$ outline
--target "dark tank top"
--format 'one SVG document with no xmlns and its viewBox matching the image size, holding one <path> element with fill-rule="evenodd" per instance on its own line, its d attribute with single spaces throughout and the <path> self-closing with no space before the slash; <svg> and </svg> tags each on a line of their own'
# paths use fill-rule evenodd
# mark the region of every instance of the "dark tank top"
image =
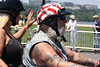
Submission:
<svg viewBox="0 0 100 67">
<path fill-rule="evenodd" d="M 13 39 L 7 32 L 7 34 L 10 38 L 10 40 L 7 46 L 5 47 L 4 48 L 2 56 L 2 60 L 9 66 L 15 67 L 19 67 L 18 66 L 21 60 L 21 56 L 22 52 L 21 45 L 18 41 L 18 39 L 17 41 L 14 37 Z"/>
</svg>

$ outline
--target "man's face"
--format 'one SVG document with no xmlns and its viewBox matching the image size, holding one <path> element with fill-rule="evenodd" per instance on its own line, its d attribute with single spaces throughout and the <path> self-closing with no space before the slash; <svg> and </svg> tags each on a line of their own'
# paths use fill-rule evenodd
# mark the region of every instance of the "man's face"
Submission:
<svg viewBox="0 0 100 67">
<path fill-rule="evenodd" d="M 57 18 L 58 28 L 60 35 L 63 35 L 65 32 L 65 23 L 67 22 L 65 18 L 65 16 L 61 16 Z"/>
<path fill-rule="evenodd" d="M 98 18 L 94 18 L 95 21 L 99 19 Z"/>
</svg>

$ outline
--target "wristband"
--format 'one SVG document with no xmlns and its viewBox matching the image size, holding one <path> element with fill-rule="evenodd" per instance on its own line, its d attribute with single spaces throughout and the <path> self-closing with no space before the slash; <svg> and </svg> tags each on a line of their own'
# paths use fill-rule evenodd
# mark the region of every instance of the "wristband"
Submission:
<svg viewBox="0 0 100 67">
<path fill-rule="evenodd" d="M 23 29 L 26 31 L 28 30 L 24 25 Z"/>
<path fill-rule="evenodd" d="M 99 61 L 97 61 L 96 60 L 95 65 L 94 67 L 98 67 L 98 65 Z M 100 64 L 99 63 L 99 65 L 100 65 Z"/>
</svg>

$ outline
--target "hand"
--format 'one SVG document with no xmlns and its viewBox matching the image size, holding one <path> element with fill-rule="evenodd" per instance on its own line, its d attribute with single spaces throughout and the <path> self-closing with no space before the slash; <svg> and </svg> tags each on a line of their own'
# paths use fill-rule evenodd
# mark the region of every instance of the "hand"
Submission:
<svg viewBox="0 0 100 67">
<path fill-rule="evenodd" d="M 66 30 L 68 34 L 69 33 L 72 32 L 70 30 Z"/>
<path fill-rule="evenodd" d="M 73 30 L 68 30 L 71 32 Z"/>
<path fill-rule="evenodd" d="M 33 10 L 30 9 L 30 12 L 29 12 L 27 21 L 25 27 L 28 29 L 37 19 L 37 18 L 33 20 L 32 19 L 33 14 Z"/>
<path fill-rule="evenodd" d="M 67 31 L 69 30 L 64 30 Z"/>
<path fill-rule="evenodd" d="M 69 32 L 71 30 L 65 30 Z"/>
<path fill-rule="evenodd" d="M 93 29 L 94 29 L 94 26 L 90 27 Z"/>
</svg>

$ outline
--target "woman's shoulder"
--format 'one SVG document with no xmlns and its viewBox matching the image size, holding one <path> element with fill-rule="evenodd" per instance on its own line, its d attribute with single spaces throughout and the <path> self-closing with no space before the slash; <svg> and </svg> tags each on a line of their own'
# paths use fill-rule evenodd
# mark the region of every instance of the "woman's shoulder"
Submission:
<svg viewBox="0 0 100 67">
<path fill-rule="evenodd" d="M 0 29 L 0 36 L 5 36 L 6 34 L 5 30 L 4 29 Z"/>
<path fill-rule="evenodd" d="M 5 30 L 1 28 L 0 29 L 0 33 L 3 32 L 5 32 Z"/>
</svg>

